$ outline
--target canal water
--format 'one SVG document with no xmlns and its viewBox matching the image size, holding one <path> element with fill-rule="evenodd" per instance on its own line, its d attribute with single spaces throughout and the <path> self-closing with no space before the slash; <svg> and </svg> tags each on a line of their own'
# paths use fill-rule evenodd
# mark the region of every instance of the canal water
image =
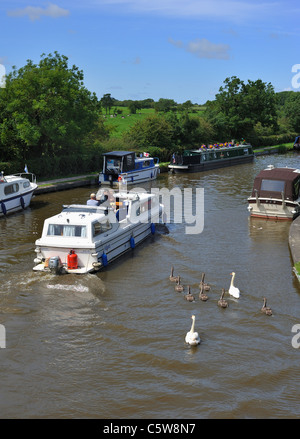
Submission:
<svg viewBox="0 0 300 439">
<path fill-rule="evenodd" d="M 293 326 L 300 323 L 300 287 L 292 271 L 293 264 L 288 244 L 289 223 L 248 218 L 247 201 L 255 175 L 267 165 L 300 167 L 300 156 L 292 153 L 287 155 L 257 157 L 253 163 L 203 173 L 178 175 L 161 174 L 155 184 L 158 188 L 204 188 L 204 228 L 202 233 L 187 234 L 185 223 L 169 224 L 169 233 L 160 229 L 140 246 L 96 275 L 70 275 L 58 276 L 33 272 L 34 242 L 41 234 L 44 219 L 59 212 L 63 203 L 85 203 L 92 188 L 82 188 L 36 196 L 26 211 L 1 219 L 0 280 L 0 323 L 5 329 L 6 348 L 0 348 L 0 418 L 196 419 L 209 418 L 300 418 L 300 350 L 293 346 Z M 236 272 L 235 285 L 242 291 L 239 300 L 226 296 L 230 306 L 221 310 L 217 305 L 222 288 L 229 289 L 232 271 Z M 188 303 L 169 280 L 171 265 L 187 290 L 188 284 L 196 297 L 195 303 Z M 196 316 L 195 328 L 201 337 L 201 344 L 193 348 L 184 343 L 185 333 L 191 328 L 191 314 Z M 203 272 L 211 288 L 208 302 L 198 301 L 199 281 Z M 270 317 L 260 312 L 265 296 L 274 314 Z"/>
</svg>

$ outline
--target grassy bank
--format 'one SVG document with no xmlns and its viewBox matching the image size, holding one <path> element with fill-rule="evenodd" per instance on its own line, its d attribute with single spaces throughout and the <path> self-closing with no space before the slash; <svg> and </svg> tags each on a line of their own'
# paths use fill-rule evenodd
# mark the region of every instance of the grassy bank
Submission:
<svg viewBox="0 0 300 439">
<path fill-rule="evenodd" d="M 293 149 L 293 144 L 291 143 L 284 143 L 279 145 L 260 147 L 261 148 L 254 149 L 254 153 L 258 155 L 260 154 L 279 153 L 283 153 L 294 150 Z"/>
</svg>

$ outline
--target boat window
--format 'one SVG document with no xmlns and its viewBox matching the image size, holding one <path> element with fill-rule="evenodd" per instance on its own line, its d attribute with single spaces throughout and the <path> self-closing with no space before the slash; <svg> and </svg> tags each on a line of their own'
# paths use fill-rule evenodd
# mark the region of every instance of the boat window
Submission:
<svg viewBox="0 0 300 439">
<path fill-rule="evenodd" d="M 136 210 L 136 215 L 139 216 L 140 214 L 145 212 L 149 210 L 150 212 L 151 208 L 151 205 L 155 206 L 155 200 L 151 198 L 149 198 L 138 206 Z"/>
<path fill-rule="evenodd" d="M 92 226 L 93 226 L 93 236 L 96 236 L 109 230 L 112 228 L 111 224 L 108 220 L 105 222 L 94 222 Z"/>
<path fill-rule="evenodd" d="M 261 186 L 261 190 L 263 191 L 267 191 L 280 192 L 284 191 L 285 183 L 284 181 L 278 180 L 270 180 L 262 179 Z"/>
<path fill-rule="evenodd" d="M 85 238 L 86 236 L 86 226 L 68 225 L 53 224 L 49 224 L 48 229 L 47 235 L 50 236 L 59 236 L 68 237 L 72 236 Z"/>
<path fill-rule="evenodd" d="M 9 195 L 15 193 L 19 191 L 19 184 L 17 183 L 12 183 L 14 184 L 6 185 L 4 188 L 4 193 L 5 195 Z"/>
<path fill-rule="evenodd" d="M 118 159 L 108 158 L 107 157 L 106 168 L 109 170 L 119 170 L 120 168 L 120 161 Z"/>
<path fill-rule="evenodd" d="M 23 184 L 23 187 L 26 188 L 30 186 L 30 182 L 29 181 L 25 181 Z"/>
<path fill-rule="evenodd" d="M 142 167 L 143 165 L 143 168 L 149 167 L 150 165 L 150 160 L 146 160 L 145 162 L 144 160 Z"/>
</svg>

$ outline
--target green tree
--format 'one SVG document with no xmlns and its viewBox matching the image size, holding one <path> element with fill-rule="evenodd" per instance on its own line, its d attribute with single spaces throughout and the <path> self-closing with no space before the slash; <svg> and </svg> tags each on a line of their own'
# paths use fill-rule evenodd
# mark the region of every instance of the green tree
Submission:
<svg viewBox="0 0 300 439">
<path fill-rule="evenodd" d="M 135 123 L 129 130 L 125 135 L 125 140 L 132 142 L 142 149 L 146 149 L 151 146 L 158 147 L 164 149 L 171 149 L 173 146 L 173 132 L 171 124 L 162 116 L 153 115 L 147 117 L 144 119 Z"/>
<path fill-rule="evenodd" d="M 270 126 L 277 131 L 276 99 L 273 87 L 270 83 L 266 84 L 259 79 L 255 81 L 248 80 L 247 85 L 235 76 L 225 79 L 224 86 L 220 87 L 219 92 L 216 96 L 216 100 L 208 103 L 206 115 L 211 122 L 216 127 L 216 131 L 223 136 L 237 138 L 245 137 L 252 133 L 255 125 L 259 122 L 266 127 Z"/>
<path fill-rule="evenodd" d="M 115 99 L 111 97 L 111 94 L 107 93 L 108 94 L 104 94 L 100 101 L 101 105 L 101 106 L 105 108 L 106 114 L 110 114 L 110 110 L 113 105 L 115 105 Z"/>
<path fill-rule="evenodd" d="M 155 111 L 159 112 L 163 112 L 165 113 L 170 111 L 176 108 L 177 104 L 176 103 L 173 99 L 168 99 L 160 98 L 159 101 L 154 104 L 154 107 Z"/>
<path fill-rule="evenodd" d="M 11 73 L 7 75 L 5 88 L 1 90 L 0 99 L 0 128 L 1 158 L 6 159 L 5 155 L 14 144 L 14 157 L 21 158 L 29 158 L 45 154 L 50 155 L 67 154 L 75 151 L 79 151 L 87 134 L 96 129 L 97 122 L 99 118 L 99 105 L 96 95 L 89 92 L 83 85 L 83 73 L 76 66 L 68 67 L 68 58 L 55 52 L 54 55 L 42 55 L 38 66 L 29 59 L 26 65 L 18 70 L 14 66 Z"/>
<path fill-rule="evenodd" d="M 290 94 L 289 95 L 285 102 L 284 107 L 284 114 L 288 119 L 290 125 L 292 129 L 298 132 L 299 132 L 300 128 L 300 93 L 296 92 L 294 92 Z"/>
</svg>

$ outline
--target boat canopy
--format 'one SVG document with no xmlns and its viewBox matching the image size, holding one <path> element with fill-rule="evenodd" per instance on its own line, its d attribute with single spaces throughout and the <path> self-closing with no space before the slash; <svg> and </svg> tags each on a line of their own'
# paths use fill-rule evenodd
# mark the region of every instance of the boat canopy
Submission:
<svg viewBox="0 0 300 439">
<path fill-rule="evenodd" d="M 106 172 L 114 171 L 118 173 L 131 171 L 135 169 L 135 152 L 125 151 L 113 151 L 108 153 L 104 153 L 103 155 L 105 163 L 104 167 Z"/>
<path fill-rule="evenodd" d="M 300 170 L 291 168 L 278 168 L 269 167 L 269 168 L 261 171 L 256 177 L 253 185 L 252 196 L 255 197 L 257 192 L 259 197 L 272 198 L 281 198 L 283 193 L 285 199 L 294 200 L 299 199 L 300 177 Z"/>
</svg>

